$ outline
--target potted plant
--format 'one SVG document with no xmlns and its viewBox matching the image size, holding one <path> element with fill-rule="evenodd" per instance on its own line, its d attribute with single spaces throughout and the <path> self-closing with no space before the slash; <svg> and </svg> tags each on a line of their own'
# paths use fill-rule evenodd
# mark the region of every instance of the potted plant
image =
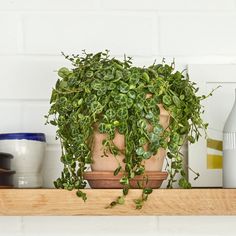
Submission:
<svg viewBox="0 0 236 236">
<path fill-rule="evenodd" d="M 187 141 L 194 143 L 200 136 L 200 129 L 206 130 L 207 126 L 201 118 L 202 109 L 201 102 L 206 96 L 196 96 L 197 89 L 193 83 L 179 71 L 175 71 L 174 64 L 168 65 L 164 61 L 160 64 L 154 64 L 146 68 L 134 67 L 130 57 L 125 57 L 123 61 L 109 57 L 108 51 L 93 54 L 89 54 L 84 51 L 82 56 L 77 55 L 67 56 L 63 54 L 65 58 L 71 61 L 73 69 L 64 68 L 59 69 L 58 74 L 60 78 L 53 89 L 50 102 L 51 106 L 47 118 L 47 123 L 57 126 L 57 136 L 60 140 L 62 149 L 61 161 L 65 165 L 60 178 L 55 181 L 55 187 L 70 190 L 77 189 L 77 195 L 86 201 L 86 194 L 81 190 L 86 186 L 85 173 L 89 165 L 92 165 L 92 170 L 105 171 L 112 171 L 112 175 L 120 177 L 119 183 L 123 186 L 123 194 L 110 204 L 111 207 L 117 204 L 123 204 L 125 197 L 132 186 L 132 182 L 137 176 L 141 176 L 141 182 L 137 182 L 143 190 L 142 196 L 135 200 L 136 208 L 140 209 L 152 191 L 152 186 L 148 185 L 149 171 L 161 171 L 164 158 L 167 155 L 169 180 L 167 188 L 171 188 L 177 173 L 181 173 L 182 178 L 178 181 L 181 188 L 191 188 L 183 168 L 183 159 L 179 149 Z"/>
</svg>

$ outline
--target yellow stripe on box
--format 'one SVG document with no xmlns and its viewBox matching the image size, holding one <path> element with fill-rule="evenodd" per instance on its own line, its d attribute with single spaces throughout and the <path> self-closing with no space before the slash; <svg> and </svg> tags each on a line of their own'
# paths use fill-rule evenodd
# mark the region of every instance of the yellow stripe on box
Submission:
<svg viewBox="0 0 236 236">
<path fill-rule="evenodd" d="M 221 151 L 223 150 L 223 142 L 219 140 L 209 139 L 211 138 L 207 139 L 207 147 L 213 149 Z"/>
<path fill-rule="evenodd" d="M 222 155 L 219 155 L 207 154 L 207 169 L 222 169 Z"/>
</svg>

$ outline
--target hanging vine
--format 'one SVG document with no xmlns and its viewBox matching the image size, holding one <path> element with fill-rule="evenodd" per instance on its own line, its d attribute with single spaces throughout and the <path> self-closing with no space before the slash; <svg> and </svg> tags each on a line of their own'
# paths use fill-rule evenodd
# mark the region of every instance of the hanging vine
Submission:
<svg viewBox="0 0 236 236">
<path fill-rule="evenodd" d="M 98 125 L 99 132 L 107 135 L 103 142 L 104 156 L 108 151 L 115 156 L 122 152 L 113 142 L 117 131 L 125 136 L 125 170 L 119 164 L 114 171 L 114 175 L 118 175 L 121 170 L 124 174 L 120 181 L 123 186 L 123 194 L 110 204 L 109 207 L 124 203 L 125 197 L 128 193 L 130 188 L 130 180 L 136 176 L 145 174 L 145 167 L 142 162 L 155 155 L 160 148 L 166 149 L 168 162 L 167 168 L 169 175 L 168 188 L 172 188 L 177 172 L 182 176 L 178 185 L 183 188 L 190 188 L 191 186 L 186 177 L 183 166 L 183 158 L 179 148 L 187 141 L 193 143 L 197 141 L 200 135 L 200 129 L 207 129 L 207 124 L 203 122 L 201 115 L 203 111 L 201 101 L 207 97 L 196 95 L 198 89 L 183 72 L 175 71 L 174 64 L 168 65 L 164 61 L 160 64 L 154 64 L 146 68 L 134 67 L 130 57 L 125 57 L 123 61 L 110 57 L 108 51 L 93 54 L 89 54 L 84 51 L 82 55 L 75 55 L 69 56 L 62 54 L 73 64 L 71 69 L 63 67 L 58 72 L 59 77 L 53 89 L 50 102 L 51 106 L 47 116 L 47 122 L 57 127 L 57 138 L 60 139 L 62 149 L 61 162 L 65 165 L 61 175 L 55 182 L 55 187 L 70 190 L 77 189 L 77 195 L 85 201 L 88 197 L 82 190 L 86 185 L 83 175 L 89 165 L 93 160 L 91 149 L 92 140 L 95 124 Z M 159 122 L 160 110 L 157 104 L 162 104 L 170 115 L 170 122 L 167 129 L 163 129 Z M 142 196 L 135 200 L 136 208 L 140 209 L 153 190 L 142 186 L 143 190 Z M 152 131 L 148 130 L 148 125 L 153 126 Z M 147 144 L 147 149 L 142 148 Z"/>
</svg>

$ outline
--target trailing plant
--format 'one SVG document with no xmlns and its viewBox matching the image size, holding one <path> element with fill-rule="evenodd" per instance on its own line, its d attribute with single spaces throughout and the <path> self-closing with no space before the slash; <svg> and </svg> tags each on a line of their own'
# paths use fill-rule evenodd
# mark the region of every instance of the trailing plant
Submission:
<svg viewBox="0 0 236 236">
<path fill-rule="evenodd" d="M 168 162 L 167 168 L 169 175 L 168 188 L 172 188 L 176 176 L 179 172 L 182 177 L 179 181 L 179 186 L 183 188 L 190 188 L 191 186 L 186 177 L 183 166 L 183 158 L 179 148 L 187 141 L 193 143 L 197 141 L 200 135 L 200 130 L 208 127 L 203 121 L 201 117 L 203 110 L 200 102 L 208 96 L 196 96 L 198 90 L 188 76 L 184 77 L 184 72 L 175 71 L 174 63 L 168 65 L 164 61 L 160 64 L 154 64 L 146 68 L 134 67 L 130 57 L 125 57 L 122 61 L 115 58 L 110 58 L 108 51 L 93 54 L 89 54 L 84 51 L 82 55 L 63 56 L 71 62 L 73 67 L 69 69 L 64 67 L 58 70 L 59 77 L 53 89 L 50 102 L 51 106 L 47 116 L 47 123 L 57 126 L 57 137 L 61 142 L 61 162 L 65 165 L 61 175 L 55 182 L 55 187 L 70 190 L 77 189 L 77 195 L 85 201 L 87 197 L 82 190 L 86 185 L 83 175 L 93 160 L 91 149 L 93 133 L 97 126 L 100 133 L 108 134 L 103 142 L 104 156 L 109 152 L 116 156 L 122 151 L 113 142 L 117 131 L 125 136 L 125 147 L 124 154 L 125 170 L 119 164 L 114 171 L 114 176 L 123 171 L 123 177 L 119 180 L 123 187 L 123 195 L 118 197 L 109 207 L 124 203 L 124 199 L 130 188 L 130 180 L 139 175 L 145 175 L 145 168 L 143 161 L 156 154 L 160 148 L 166 149 Z M 170 115 L 170 122 L 168 128 L 164 129 L 159 123 L 160 110 L 157 104 L 162 104 Z M 152 190 L 141 186 L 143 193 L 140 199 L 135 200 L 137 210 L 142 207 Z M 148 130 L 148 125 L 153 126 L 152 131 Z M 144 145 L 147 145 L 147 149 L 143 149 Z"/>
</svg>

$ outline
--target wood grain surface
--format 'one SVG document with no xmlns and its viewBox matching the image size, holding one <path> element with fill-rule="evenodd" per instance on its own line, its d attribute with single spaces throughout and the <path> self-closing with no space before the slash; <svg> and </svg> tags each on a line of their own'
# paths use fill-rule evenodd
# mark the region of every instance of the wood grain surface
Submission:
<svg viewBox="0 0 236 236">
<path fill-rule="evenodd" d="M 191 190 L 177 189 L 170 190 L 164 189 L 158 189 L 153 191 L 142 210 L 136 210 L 133 200 L 139 197 L 142 190 L 132 189 L 127 197 L 124 205 L 119 205 L 111 209 L 107 209 L 105 208 L 109 203 L 117 198 L 121 194 L 121 190 L 117 190 L 111 189 L 107 190 L 97 189 L 89 189 L 83 190 L 87 193 L 88 199 L 85 203 L 75 195 L 74 191 L 59 190 L 55 189 L 0 189 L 0 215 L 13 216 L 39 215 L 56 216 L 97 215 L 236 215 L 236 189 L 189 189 Z"/>
</svg>

